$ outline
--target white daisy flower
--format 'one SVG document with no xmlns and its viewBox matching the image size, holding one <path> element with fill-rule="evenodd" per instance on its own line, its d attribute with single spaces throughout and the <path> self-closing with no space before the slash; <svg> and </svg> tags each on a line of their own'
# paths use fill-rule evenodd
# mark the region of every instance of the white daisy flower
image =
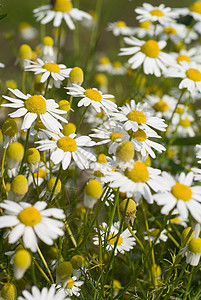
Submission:
<svg viewBox="0 0 201 300">
<path fill-rule="evenodd" d="M 125 75 L 127 72 L 127 68 L 119 61 L 114 61 L 112 64 L 111 70 L 107 72 L 110 74 L 113 75 Z"/>
<path fill-rule="evenodd" d="M 177 101 L 175 98 L 168 95 L 164 95 L 161 97 L 160 97 L 156 95 L 147 95 L 146 98 L 148 101 L 151 107 L 154 111 L 156 116 L 160 118 L 165 117 L 163 118 L 170 119 L 176 105 Z"/>
<path fill-rule="evenodd" d="M 109 234 L 108 233 L 108 225 L 104 222 L 103 222 L 100 228 L 101 242 L 100 240 L 99 242 L 99 237 L 97 235 L 93 238 L 94 242 L 95 245 L 99 245 L 100 242 L 104 247 L 106 237 L 108 236 L 106 248 L 107 251 L 111 251 L 114 249 L 115 243 L 116 245 L 114 252 L 115 257 L 119 252 L 123 254 L 126 252 L 124 251 L 130 251 L 136 243 L 135 244 L 135 239 L 131 234 L 128 229 L 124 230 L 118 237 L 119 230 L 120 228 L 120 224 L 119 222 L 115 222 L 111 227 Z"/>
<path fill-rule="evenodd" d="M 47 203 L 43 201 L 38 201 L 32 206 L 30 203 L 24 202 L 17 203 L 9 200 L 4 200 L 4 202 L 0 204 L 1 208 L 5 209 L 5 215 L 0 217 L 0 228 L 13 227 L 9 234 L 9 243 L 16 243 L 22 236 L 23 242 L 25 247 L 31 249 L 31 251 L 36 252 L 38 243 L 36 238 L 39 237 L 46 245 L 53 245 L 53 240 L 64 234 L 62 228 L 64 224 L 62 222 L 49 217 L 52 217 L 62 219 L 66 217 L 62 209 L 52 208 L 46 209 Z"/>
<path fill-rule="evenodd" d="M 31 40 L 36 38 L 38 34 L 38 33 L 37 29 L 32 26 L 27 22 L 20 22 L 19 26 L 18 28 L 22 39 L 25 40 Z"/>
<path fill-rule="evenodd" d="M 196 147 L 197 153 L 196 158 L 201 159 L 201 145 L 196 145 Z M 201 163 L 201 160 L 198 160 L 198 163 Z"/>
<path fill-rule="evenodd" d="M 43 83 L 50 77 L 55 81 L 63 81 L 64 79 L 69 77 L 69 74 L 72 69 L 73 68 L 65 68 L 67 67 L 63 64 L 57 64 L 53 62 L 45 62 L 42 60 L 38 58 L 36 62 L 35 61 L 27 60 L 28 63 L 25 67 L 25 71 L 30 71 L 35 72 L 33 73 L 37 75 L 39 74 L 43 74 L 41 78 L 40 82 Z"/>
<path fill-rule="evenodd" d="M 190 114 L 184 113 L 181 117 L 178 124 L 177 129 L 178 136 L 180 136 L 184 137 L 188 136 L 192 137 L 195 136 L 196 127 L 194 125 L 194 117 Z M 174 131 L 176 128 L 175 129 L 173 125 L 172 130 Z"/>
<path fill-rule="evenodd" d="M 70 30 L 74 30 L 75 26 L 73 21 L 80 21 L 85 18 L 86 19 L 91 20 L 92 18 L 89 14 L 83 11 L 73 7 L 71 0 L 55 0 L 53 5 L 47 5 L 34 9 L 34 16 L 36 17 L 36 21 L 40 21 L 42 25 L 43 24 L 47 24 L 53 20 L 53 25 L 54 27 L 58 27 L 60 26 L 63 18 Z"/>
<path fill-rule="evenodd" d="M 196 21 L 201 21 L 201 2 L 199 1 L 195 1 L 194 3 L 187 8 L 181 8 L 175 9 L 175 12 L 180 15 L 185 15 L 183 16 L 189 15 L 193 17 Z"/>
<path fill-rule="evenodd" d="M 139 7 L 135 9 L 135 12 L 140 16 L 138 16 L 135 18 L 141 22 L 146 21 L 157 22 L 163 25 L 164 25 L 169 22 L 170 22 L 172 23 L 176 21 L 173 19 L 177 18 L 177 13 L 176 13 L 169 7 L 165 7 L 165 5 L 163 4 L 158 5 L 160 6 L 153 6 L 149 3 L 143 3 L 143 7 Z"/>
<path fill-rule="evenodd" d="M 133 30 L 130 26 L 129 28 L 124 21 L 116 21 L 118 22 L 109 23 L 107 29 L 108 31 L 112 31 L 112 32 L 114 36 L 125 35 L 132 35 Z"/>
<path fill-rule="evenodd" d="M 183 256 L 185 255 L 186 257 L 186 263 L 187 263 L 193 266 L 197 266 L 199 262 L 201 254 L 201 238 L 199 237 L 200 233 L 200 224 L 196 224 L 193 234 L 193 236 L 185 247 L 182 249 L 180 254 Z"/>
<path fill-rule="evenodd" d="M 62 163 L 63 170 L 66 170 L 70 164 L 73 157 L 73 159 L 80 169 L 85 169 L 89 168 L 89 161 L 96 161 L 96 157 L 90 152 L 82 148 L 85 147 L 91 147 L 95 145 L 95 142 L 91 141 L 90 137 L 86 136 L 81 136 L 76 138 L 76 134 L 70 134 L 69 136 L 65 136 L 60 132 L 56 134 L 52 132 L 44 130 L 44 132 L 50 137 L 54 140 L 42 140 L 35 143 L 40 145 L 36 148 L 42 151 L 51 150 L 52 152 L 50 158 L 54 164 Z"/>
<path fill-rule="evenodd" d="M 196 62 L 194 63 L 199 64 L 201 60 L 201 48 L 195 47 L 191 48 L 189 50 L 183 49 L 178 53 L 171 53 L 172 57 L 175 59 L 174 66 L 177 62 L 179 65 L 182 61 L 186 61 L 187 63 Z"/>
<path fill-rule="evenodd" d="M 155 27 L 152 23 L 151 21 L 142 21 L 144 22 L 140 22 L 139 27 L 134 28 L 133 31 L 133 35 L 139 37 L 141 39 L 147 36 L 152 37 L 154 34 L 154 27 Z"/>
<path fill-rule="evenodd" d="M 97 71 L 102 72 L 111 72 L 112 66 L 111 62 L 110 62 L 109 58 L 105 57 L 103 57 L 99 59 L 99 62 L 96 67 Z"/>
<path fill-rule="evenodd" d="M 47 57 L 53 58 L 51 59 L 54 61 L 55 54 L 53 46 L 54 46 L 54 42 L 53 38 L 49 36 L 45 36 L 42 41 L 41 49 L 43 54 L 46 58 L 47 60 Z"/>
<path fill-rule="evenodd" d="M 12 118 L 15 118 L 24 116 L 23 122 L 20 130 L 26 130 L 30 128 L 33 123 L 37 118 L 41 120 L 44 125 L 50 130 L 56 131 L 57 133 L 59 129 L 62 129 L 62 125 L 58 121 L 57 119 L 67 124 L 67 120 L 60 116 L 60 114 L 64 114 L 67 112 L 62 110 L 58 109 L 59 105 L 52 99 L 48 99 L 46 100 L 43 96 L 39 95 L 34 95 L 32 96 L 29 94 L 26 95 L 17 89 L 10 89 L 9 87 L 9 91 L 13 93 L 18 99 L 7 96 L 1 96 L 12 103 L 2 104 L 1 106 L 14 108 L 18 110 L 8 115 Z"/>
<path fill-rule="evenodd" d="M 110 94 L 107 94 L 103 95 L 101 91 L 95 88 L 91 88 L 85 89 L 79 85 L 73 84 L 72 87 L 68 87 L 69 92 L 67 92 L 68 95 L 72 95 L 74 97 L 79 97 L 83 98 L 78 102 L 78 107 L 85 106 L 89 106 L 90 104 L 94 107 L 97 112 L 101 112 L 101 109 L 105 111 L 107 113 L 113 111 L 117 111 L 117 106 L 115 103 L 108 99 L 114 98 L 114 96 Z"/>
<path fill-rule="evenodd" d="M 78 281 L 76 276 L 72 276 L 72 277 L 65 280 L 63 286 L 59 285 L 57 285 L 58 290 L 59 288 L 59 293 L 66 296 L 72 296 L 74 295 L 78 297 L 80 296 L 80 285 L 81 287 L 84 283 L 84 281 Z"/>
<path fill-rule="evenodd" d="M 158 193 L 153 196 L 154 200 L 156 201 L 158 205 L 162 205 L 161 214 L 168 214 L 175 206 L 178 210 L 183 219 L 188 219 L 189 210 L 192 216 L 196 221 L 201 222 L 201 186 L 193 186 L 193 180 L 194 176 L 193 172 L 189 172 L 186 176 L 183 172 L 178 176 L 174 179 L 171 175 L 166 172 L 162 172 L 162 176 L 168 187 L 167 191 L 162 192 Z"/>
<path fill-rule="evenodd" d="M 151 134 L 154 134 L 155 132 L 152 128 L 157 129 L 155 130 L 165 131 L 165 127 L 167 127 L 167 126 L 164 122 L 164 120 L 157 117 L 152 117 L 150 113 L 151 112 L 145 112 L 147 104 L 146 103 L 144 104 L 140 103 L 136 104 L 134 100 L 131 100 L 130 105 L 127 103 L 122 107 L 119 108 L 121 112 L 114 113 L 110 113 L 114 120 L 118 121 L 123 123 L 123 128 L 127 131 L 131 129 L 135 132 L 139 129 L 146 130 Z"/>
<path fill-rule="evenodd" d="M 172 23 L 168 23 L 164 26 L 157 25 L 156 35 L 159 35 L 161 40 L 170 40 L 174 43 L 178 43 L 182 40 L 184 40 L 187 35 L 188 32 L 186 26 L 182 24 L 173 23 L 171 22 Z"/>
<path fill-rule="evenodd" d="M 143 41 L 140 40 L 134 37 L 125 37 L 124 39 L 125 43 L 132 46 L 133 47 L 126 48 L 122 48 L 120 49 L 121 53 L 118 55 L 133 55 L 128 61 L 128 63 L 132 65 L 131 66 L 132 69 L 136 69 L 143 64 L 143 69 L 145 74 L 153 74 L 157 77 L 161 77 L 161 72 L 164 72 L 166 70 L 167 66 L 171 65 L 172 59 L 172 57 L 168 54 L 161 51 L 166 45 L 166 41 L 161 41 L 157 42 L 153 40 Z"/>
<path fill-rule="evenodd" d="M 4 68 L 6 66 L 2 63 L 0 63 L 0 68 Z"/>
<path fill-rule="evenodd" d="M 187 225 L 188 219 L 182 217 L 179 213 L 178 209 L 174 209 L 172 212 L 172 215 L 178 215 L 176 216 L 175 217 L 170 219 L 169 222 L 170 224 L 174 224 L 184 226 L 182 227 L 187 227 Z"/>
<path fill-rule="evenodd" d="M 26 290 L 22 291 L 23 298 L 22 296 L 18 296 L 18 300 L 46 300 L 44 299 L 53 300 L 70 300 L 70 298 L 66 298 L 66 295 L 61 293 L 60 291 L 56 291 L 55 285 L 51 285 L 50 289 L 48 291 L 47 287 L 44 287 L 41 291 L 35 286 L 32 287 L 31 292 L 31 293 Z"/>
<path fill-rule="evenodd" d="M 152 188 L 155 192 L 163 190 L 167 190 L 168 187 L 164 180 L 160 175 L 161 171 L 159 169 L 155 169 L 150 167 L 147 167 L 145 163 L 138 161 L 134 161 L 129 163 L 129 167 L 125 166 L 126 167 L 123 173 L 111 171 L 105 172 L 104 182 L 110 182 L 109 186 L 113 188 L 119 187 L 119 191 L 127 194 L 127 197 L 135 196 L 135 202 L 139 202 L 141 195 L 145 198 L 148 203 L 153 204 L 153 197 L 151 191 Z"/>
<path fill-rule="evenodd" d="M 160 232 L 160 229 L 158 229 L 154 228 L 149 230 L 149 237 L 146 231 L 144 234 L 145 234 L 144 238 L 145 240 L 149 240 L 150 237 L 150 240 L 156 244 L 159 244 L 161 240 L 162 241 L 166 242 L 168 237 L 167 238 L 166 232 L 167 234 L 167 230 L 165 230 L 165 229 Z"/>
<path fill-rule="evenodd" d="M 179 85 L 179 89 L 187 88 L 187 90 L 191 93 L 197 90 L 200 92 L 201 92 L 201 66 L 196 64 L 195 62 L 189 63 L 185 62 L 187 61 L 183 61 L 179 63 L 181 64 L 174 66 L 176 67 L 171 66 L 168 70 L 165 75 L 168 77 L 181 78 L 183 78 Z"/>
</svg>

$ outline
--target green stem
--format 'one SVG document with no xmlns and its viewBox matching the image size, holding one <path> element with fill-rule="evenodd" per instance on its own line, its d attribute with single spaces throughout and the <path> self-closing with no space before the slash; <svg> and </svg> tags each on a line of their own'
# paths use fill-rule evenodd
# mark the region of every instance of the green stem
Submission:
<svg viewBox="0 0 201 300">
<path fill-rule="evenodd" d="M 70 99 L 69 104 L 70 102 L 70 108 L 67 114 L 66 120 L 67 118 L 68 120 L 70 113 L 72 104 L 73 96 L 71 94 Z"/>
<path fill-rule="evenodd" d="M 132 230 L 131 226 L 129 225 L 131 224 L 127 224 L 127 227 L 130 232 L 132 235 L 136 240 L 139 245 L 144 253 L 145 253 L 145 250 L 143 245 L 139 239 Z"/>
<path fill-rule="evenodd" d="M 37 250 L 40 257 L 45 267 L 46 268 L 52 282 L 53 283 L 54 283 L 54 279 L 53 278 L 50 270 L 44 257 L 39 247 L 37 245 Z"/>
<path fill-rule="evenodd" d="M 75 133 L 77 134 L 80 126 L 88 109 L 90 105 L 86 107 L 85 108 L 81 117 L 77 126 Z"/>
<path fill-rule="evenodd" d="M 58 62 L 59 61 L 59 57 L 61 45 L 61 38 L 62 26 L 62 22 L 58 29 L 57 45 L 57 57 L 56 61 Z"/>
<path fill-rule="evenodd" d="M 183 300 L 186 300 L 188 296 L 189 291 L 192 279 L 194 272 L 195 267 L 193 265 L 191 271 L 191 272 L 189 277 L 186 289 Z"/>
<path fill-rule="evenodd" d="M 6 154 L 7 148 L 5 148 L 3 153 L 2 164 L 1 169 L 2 183 L 4 189 L 7 195 L 6 187 L 4 179 L 4 169 Z"/>
<path fill-rule="evenodd" d="M 75 247 L 76 249 L 77 247 L 77 243 L 71 230 L 67 222 L 65 222 L 65 225 L 67 230 L 72 242 Z"/>
<path fill-rule="evenodd" d="M 176 111 L 178 106 L 180 103 L 183 95 L 185 91 L 186 90 L 182 90 L 179 98 L 174 109 L 170 118 L 168 122 L 168 128 L 169 126 L 170 125 Z"/>
<path fill-rule="evenodd" d="M 39 189 L 34 176 L 34 173 L 32 173 L 33 182 L 36 189 L 37 195 L 39 200 L 39 196 L 40 192 L 39 194 Z"/>
<path fill-rule="evenodd" d="M 37 286 L 37 284 L 35 272 L 34 263 L 33 259 L 33 255 L 31 254 L 32 257 L 31 266 L 32 277 L 34 285 Z"/>
<path fill-rule="evenodd" d="M 44 96 L 45 99 L 47 96 L 49 83 L 50 81 L 50 75 L 47 80 L 45 91 Z"/>
<path fill-rule="evenodd" d="M 27 149 L 28 147 L 29 136 L 30 132 L 30 127 L 27 131 L 25 143 L 24 151 L 24 155 L 22 160 L 21 163 L 19 174 L 23 173 L 22 172 L 25 161 Z"/>
<path fill-rule="evenodd" d="M 50 204 L 53 197 L 54 193 L 55 190 L 60 176 L 61 176 L 62 170 L 62 164 L 61 162 L 60 166 L 56 180 L 53 188 L 48 202 L 48 207 L 49 205 Z"/>
<path fill-rule="evenodd" d="M 35 259 L 33 257 L 33 261 L 36 266 L 40 272 L 47 281 L 49 284 L 53 284 L 52 283 L 45 273 Z"/>
</svg>

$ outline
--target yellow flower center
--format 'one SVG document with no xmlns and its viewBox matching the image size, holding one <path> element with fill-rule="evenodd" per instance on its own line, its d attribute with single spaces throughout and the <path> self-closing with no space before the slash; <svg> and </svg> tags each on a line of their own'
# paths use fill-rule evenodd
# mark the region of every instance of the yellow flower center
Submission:
<svg viewBox="0 0 201 300">
<path fill-rule="evenodd" d="M 74 134 L 76 130 L 76 128 L 75 124 L 71 123 L 66 123 L 63 125 L 63 129 L 62 132 L 65 136 L 69 136 L 70 134 Z"/>
<path fill-rule="evenodd" d="M 188 245 L 188 250 L 196 254 L 199 253 L 201 253 L 201 238 L 198 237 L 197 239 L 193 238 L 191 239 Z"/>
<path fill-rule="evenodd" d="M 43 97 L 39 95 L 35 95 L 30 97 L 24 102 L 25 109 L 26 108 L 29 112 L 33 113 L 37 113 L 35 114 L 40 115 L 46 113 L 46 103 Z"/>
<path fill-rule="evenodd" d="M 118 61 L 114 61 L 116 62 L 113 62 L 113 67 L 116 68 L 122 68 L 122 63 Z"/>
<path fill-rule="evenodd" d="M 34 177 L 37 178 L 37 177 L 41 178 L 45 178 L 45 177 L 47 173 L 45 170 L 41 169 L 39 169 L 39 171 L 35 173 L 34 172 Z"/>
<path fill-rule="evenodd" d="M 57 275 L 62 279 L 68 278 L 71 277 L 73 269 L 72 265 L 71 263 L 67 261 L 64 261 L 60 263 L 56 271 Z"/>
<path fill-rule="evenodd" d="M 122 137 L 127 135 L 125 135 L 120 133 L 114 132 L 113 131 L 110 135 L 110 138 L 112 142 L 115 142 L 116 140 L 117 139 Z"/>
<path fill-rule="evenodd" d="M 106 65 L 110 63 L 110 60 L 106 57 L 102 57 L 99 61 L 100 64 L 102 65 Z"/>
<path fill-rule="evenodd" d="M 74 281 L 71 277 L 68 281 L 67 286 L 66 284 L 66 289 L 72 289 L 74 285 Z"/>
<path fill-rule="evenodd" d="M 179 63 L 182 61 L 190 62 L 190 57 L 186 55 L 178 55 L 177 59 L 176 59 L 178 64 Z"/>
<path fill-rule="evenodd" d="M 134 147 L 131 141 L 125 141 L 121 143 L 116 150 L 116 154 L 117 158 L 125 162 L 129 161 L 134 157 L 134 153 L 135 153 Z"/>
<path fill-rule="evenodd" d="M 21 161 L 23 157 L 24 153 L 24 149 L 23 145 L 17 142 L 15 143 L 13 143 L 8 147 L 6 155 L 11 159 L 17 161 Z"/>
<path fill-rule="evenodd" d="M 177 30 L 176 32 L 175 28 L 169 27 L 167 27 L 163 29 L 163 31 L 164 33 L 169 35 L 173 35 L 177 34 Z"/>
<path fill-rule="evenodd" d="M 60 66 L 59 68 L 58 64 L 54 63 L 45 63 L 42 67 L 42 68 L 47 70 L 47 71 L 55 73 L 59 73 L 60 71 Z"/>
<path fill-rule="evenodd" d="M 50 179 L 47 183 L 47 188 L 49 192 L 52 192 L 55 185 L 56 179 L 58 178 L 54 177 Z M 56 186 L 54 190 L 54 194 L 58 194 L 60 192 L 61 188 L 61 183 L 60 178 L 57 182 Z"/>
<path fill-rule="evenodd" d="M 117 21 L 116 24 L 117 27 L 126 27 L 126 23 L 123 21 Z"/>
<path fill-rule="evenodd" d="M 144 21 L 140 23 L 140 28 L 149 29 L 151 25 L 151 21 Z"/>
<path fill-rule="evenodd" d="M 121 202 L 119 206 L 120 212 L 122 215 L 124 212 L 126 207 L 126 215 L 128 217 L 135 217 L 136 211 L 136 204 L 134 200 L 132 199 L 126 199 L 128 198 L 125 199 Z M 126 204 L 127 205 L 127 209 L 126 206 Z"/>
<path fill-rule="evenodd" d="M 55 3 L 54 8 L 52 8 L 56 11 L 63 12 L 65 12 L 63 13 L 71 11 L 73 7 L 73 6 L 71 2 L 72 1 L 66 0 L 56 0 Z"/>
<path fill-rule="evenodd" d="M 28 189 L 28 182 L 25 176 L 23 175 L 19 175 L 17 176 L 13 179 L 13 180 L 11 184 L 11 189 L 13 192 L 14 193 L 18 195 L 25 195 L 23 194 L 27 193 Z"/>
<path fill-rule="evenodd" d="M 130 170 L 130 169 L 127 168 L 125 171 L 125 175 L 130 179 L 135 182 L 144 182 L 144 183 L 148 181 L 149 179 L 149 173 L 147 167 L 144 163 L 138 161 L 136 162 L 135 163 L 134 168 Z"/>
<path fill-rule="evenodd" d="M 153 40 L 148 40 L 148 41 L 144 43 L 141 47 L 141 51 L 147 56 L 153 58 L 157 58 L 159 56 L 160 50 L 159 46 L 157 42 Z"/>
<path fill-rule="evenodd" d="M 15 255 L 14 260 L 14 264 L 20 268 L 25 269 L 26 269 L 30 266 L 31 262 L 31 256 L 27 250 L 23 249 L 19 250 L 18 250 Z"/>
<path fill-rule="evenodd" d="M 5 283 L 2 288 L 1 291 L 1 298 L 4 299 L 12 300 L 16 299 L 17 295 L 17 290 L 14 284 L 12 283 Z"/>
<path fill-rule="evenodd" d="M 181 115 L 184 113 L 184 108 L 182 107 L 177 107 L 175 112 Z"/>
<path fill-rule="evenodd" d="M 158 236 L 160 230 L 158 229 L 152 229 L 150 232 L 150 234 L 153 238 L 154 237 Z"/>
<path fill-rule="evenodd" d="M 61 138 L 57 141 L 57 146 L 65 152 L 72 152 L 76 151 L 77 147 L 76 141 L 74 139 L 67 136 L 65 136 Z"/>
<path fill-rule="evenodd" d="M 184 243 L 188 235 L 192 228 L 190 227 L 188 227 L 184 229 L 181 236 L 181 244 L 185 244 Z M 194 234 L 193 230 L 190 236 L 186 242 L 187 245 L 192 238 L 193 238 L 193 232 Z"/>
<path fill-rule="evenodd" d="M 40 160 L 40 154 L 38 150 L 34 148 L 29 148 L 27 152 L 27 162 L 30 164 L 37 164 Z"/>
<path fill-rule="evenodd" d="M 54 40 L 49 36 L 45 36 L 43 39 L 43 45 L 52 47 L 54 43 Z"/>
<path fill-rule="evenodd" d="M 102 153 L 98 155 L 97 160 L 98 163 L 107 163 L 106 155 Z"/>
<path fill-rule="evenodd" d="M 2 129 L 3 136 L 4 135 L 11 137 L 15 136 L 18 132 L 17 123 L 16 124 L 15 120 L 11 119 L 7 119 L 3 124 Z"/>
<path fill-rule="evenodd" d="M 99 92 L 95 90 L 90 88 L 91 89 L 86 89 L 86 90 L 84 94 L 86 97 L 94 101 L 100 102 L 102 101 L 102 97 L 100 93 Z"/>
<path fill-rule="evenodd" d="M 108 241 L 112 246 L 113 244 L 113 246 L 117 243 L 117 246 L 121 245 L 123 241 L 122 237 L 121 236 L 117 237 L 117 234 L 111 233 L 110 235 L 109 233 Z M 118 241 L 116 242 L 116 241 L 118 237 Z"/>
<path fill-rule="evenodd" d="M 99 181 L 95 179 L 91 179 L 93 180 L 90 180 L 87 184 L 85 188 L 85 193 L 89 196 L 93 197 L 94 198 L 99 198 L 102 194 L 103 190 L 102 192 L 102 187 Z"/>
<path fill-rule="evenodd" d="M 84 74 L 82 69 L 78 67 L 74 67 L 71 71 L 69 75 L 69 80 L 74 83 L 76 83 L 80 85 L 81 85 L 84 80 Z"/>
<path fill-rule="evenodd" d="M 127 118 L 132 121 L 135 122 L 137 122 L 139 124 L 146 123 L 146 115 L 140 111 L 134 110 L 135 111 L 131 111 L 127 114 Z"/>
<path fill-rule="evenodd" d="M 21 223 L 25 224 L 26 226 L 30 226 L 32 227 L 39 223 L 41 220 L 41 215 L 39 211 L 35 208 L 32 206 L 31 206 L 24 209 L 19 213 L 18 217 Z"/>
<path fill-rule="evenodd" d="M 201 3 L 198 1 L 195 2 L 189 7 L 190 11 L 195 12 L 201 14 Z"/>
<path fill-rule="evenodd" d="M 192 68 L 191 68 L 187 70 L 186 73 L 187 78 L 196 82 L 201 81 L 201 72 L 196 69 Z"/>
<path fill-rule="evenodd" d="M 139 129 L 135 132 L 133 132 L 133 138 L 137 140 L 138 141 L 142 142 L 146 140 L 147 139 L 147 135 L 146 134 L 142 129 Z"/>
<path fill-rule="evenodd" d="M 179 123 L 180 125 L 187 128 L 187 127 L 191 126 L 191 122 L 186 118 L 187 119 L 181 119 Z"/>
<path fill-rule="evenodd" d="M 171 192 L 177 200 L 189 201 L 190 200 L 192 196 L 192 192 L 190 187 L 186 185 L 178 183 L 177 181 L 176 183 L 172 188 Z"/>
<path fill-rule="evenodd" d="M 152 16 L 163 17 L 164 15 L 164 13 L 160 10 L 157 9 L 150 11 L 150 13 Z"/>
<path fill-rule="evenodd" d="M 34 129 L 38 131 L 42 129 L 46 129 L 46 126 L 41 122 L 43 121 L 39 121 L 34 125 Z"/>
<path fill-rule="evenodd" d="M 32 59 L 32 50 L 30 46 L 26 44 L 24 44 L 20 46 L 19 52 L 18 54 L 19 58 L 23 60 L 24 59 Z"/>
<path fill-rule="evenodd" d="M 99 177 L 103 177 L 104 175 L 101 171 L 97 170 L 98 171 L 94 171 L 94 176 Z"/>
<path fill-rule="evenodd" d="M 164 101 L 162 100 L 160 100 L 153 105 L 153 106 L 155 110 L 160 112 L 164 112 L 169 109 L 169 108 L 168 104 Z"/>
</svg>

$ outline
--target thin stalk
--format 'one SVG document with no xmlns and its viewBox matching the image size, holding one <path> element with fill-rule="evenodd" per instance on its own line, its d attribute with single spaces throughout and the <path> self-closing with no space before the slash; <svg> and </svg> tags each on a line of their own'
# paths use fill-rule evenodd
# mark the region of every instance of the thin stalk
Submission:
<svg viewBox="0 0 201 300">
<path fill-rule="evenodd" d="M 48 207 L 49 205 L 50 204 L 54 194 L 54 192 L 56 188 L 56 186 L 58 182 L 60 175 L 61 177 L 62 169 L 62 164 L 60 164 L 60 166 L 56 180 L 53 188 L 48 202 Z"/>
<path fill-rule="evenodd" d="M 53 284 L 52 283 L 45 273 L 35 259 L 33 257 L 33 261 L 36 266 L 40 272 L 47 281 L 49 284 Z"/>
<path fill-rule="evenodd" d="M 67 230 L 72 242 L 75 247 L 76 249 L 77 247 L 77 243 L 71 230 L 67 222 L 65 222 L 65 225 Z"/>
<path fill-rule="evenodd" d="M 5 148 L 3 153 L 2 164 L 1 169 L 2 183 L 4 189 L 7 195 L 6 187 L 4 179 L 4 169 L 6 154 L 7 148 Z"/>
<path fill-rule="evenodd" d="M 68 111 L 66 119 L 68 120 L 70 113 L 72 104 L 73 96 L 71 94 L 70 98 L 70 102 L 69 100 L 70 106 L 70 110 Z"/>
<path fill-rule="evenodd" d="M 132 230 L 131 226 L 129 225 L 131 224 L 127 224 L 127 227 L 130 232 L 132 235 L 136 240 L 139 245 L 144 253 L 145 253 L 145 250 L 143 245 L 139 239 Z"/>
<path fill-rule="evenodd" d="M 36 189 L 37 195 L 39 199 L 39 193 L 40 195 L 38 185 L 36 182 L 34 175 L 34 173 L 32 173 L 33 182 Z"/>
<path fill-rule="evenodd" d="M 28 146 L 29 137 L 30 131 L 30 127 L 27 131 L 26 137 L 24 150 L 24 154 L 23 158 L 21 162 L 19 174 L 21 174 L 23 169 L 23 166 L 25 162 L 26 154 Z"/>
<path fill-rule="evenodd" d="M 26 82 L 26 72 L 24 69 L 22 72 L 22 91 L 25 95 L 26 91 L 26 86 L 25 88 Z"/>
<path fill-rule="evenodd" d="M 37 284 L 35 272 L 34 263 L 33 259 L 33 255 L 32 254 L 31 268 L 33 282 L 36 287 L 37 285 Z"/>
<path fill-rule="evenodd" d="M 45 267 L 46 268 L 52 282 L 53 283 L 54 283 L 54 279 L 53 278 L 50 270 L 44 257 L 39 247 L 37 245 L 37 250 L 40 257 Z"/>
<path fill-rule="evenodd" d="M 45 91 L 44 96 L 45 99 L 47 96 L 48 88 L 50 80 L 50 75 L 47 80 Z"/>
<path fill-rule="evenodd" d="M 86 107 L 85 108 L 81 117 L 77 126 L 75 133 L 77 134 L 80 126 L 88 109 L 90 105 Z"/>
<path fill-rule="evenodd" d="M 195 268 L 193 265 L 192 267 L 188 281 L 186 289 L 183 300 L 186 300 L 188 296 L 189 291 L 191 284 L 192 278 L 194 274 L 194 270 Z"/>
<path fill-rule="evenodd" d="M 60 25 L 58 30 L 57 45 L 57 57 L 56 61 L 58 62 L 59 61 L 59 57 L 61 45 L 61 38 L 62 26 L 62 22 L 61 25 Z"/>
<path fill-rule="evenodd" d="M 170 125 L 176 111 L 179 104 L 180 104 L 182 97 L 184 93 L 184 90 L 182 90 L 179 98 L 174 109 L 170 118 L 167 124 L 168 124 L 168 128 L 169 126 Z"/>
</svg>

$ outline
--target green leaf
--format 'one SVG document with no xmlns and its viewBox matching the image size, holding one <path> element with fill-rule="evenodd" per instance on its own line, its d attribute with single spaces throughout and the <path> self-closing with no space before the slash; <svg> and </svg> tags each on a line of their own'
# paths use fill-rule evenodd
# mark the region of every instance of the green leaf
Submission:
<svg viewBox="0 0 201 300">
<path fill-rule="evenodd" d="M 196 135 L 198 136 L 190 137 L 182 138 L 178 138 L 174 140 L 173 145 L 177 145 L 181 146 L 192 145 L 200 144 L 201 142 L 201 135 Z"/>
</svg>

